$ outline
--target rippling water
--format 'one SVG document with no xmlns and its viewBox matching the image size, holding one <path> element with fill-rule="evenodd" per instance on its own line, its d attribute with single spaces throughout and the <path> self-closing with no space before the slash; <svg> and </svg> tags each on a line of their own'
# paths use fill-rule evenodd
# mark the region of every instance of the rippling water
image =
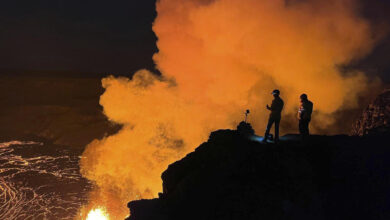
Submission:
<svg viewBox="0 0 390 220">
<path fill-rule="evenodd" d="M 52 220 L 64 219 L 74 219 L 82 205 L 86 204 L 87 200 L 87 193 L 91 190 L 92 186 L 86 179 L 81 177 L 78 164 L 81 154 L 80 150 L 41 143 L 31 142 L 12 141 L 8 142 L 0 143 L 0 220 L 54 219 Z"/>
</svg>

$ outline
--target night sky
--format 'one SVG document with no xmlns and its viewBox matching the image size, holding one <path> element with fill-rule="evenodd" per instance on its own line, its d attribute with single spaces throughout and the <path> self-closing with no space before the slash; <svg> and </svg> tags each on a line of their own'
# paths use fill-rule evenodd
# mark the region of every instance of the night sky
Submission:
<svg viewBox="0 0 390 220">
<path fill-rule="evenodd" d="M 151 29 L 153 21 L 156 15 L 155 8 L 155 0 L 121 0 L 112 2 L 99 0 L 35 0 L 6 0 L 1 2 L 0 11 L 0 23 L 1 27 L 0 42 L 0 75 L 36 75 L 77 77 L 104 76 L 108 74 L 123 75 L 128 75 L 141 68 L 154 69 L 152 55 L 157 49 L 155 44 L 156 38 Z M 390 81 L 386 73 L 390 72 L 390 38 L 386 37 L 375 49 L 372 54 L 365 59 L 354 63 L 354 67 L 364 70 L 373 75 L 379 75 L 386 82 Z M 376 33 L 383 32 L 389 29 L 390 19 L 390 0 L 361 0 L 361 13 L 373 24 Z"/>
<path fill-rule="evenodd" d="M 2 74 L 44 75 L 57 76 L 61 75 L 72 76 L 103 76 L 109 73 L 127 75 L 141 68 L 153 69 L 152 55 L 157 50 L 155 44 L 156 38 L 151 29 L 156 13 L 154 0 L 131 1 L 127 0 L 112 1 L 92 0 L 39 0 L 35 1 L 25 0 L 7 0 L 0 3 L 0 24 L 1 28 L 0 41 L 0 69 Z"/>
</svg>

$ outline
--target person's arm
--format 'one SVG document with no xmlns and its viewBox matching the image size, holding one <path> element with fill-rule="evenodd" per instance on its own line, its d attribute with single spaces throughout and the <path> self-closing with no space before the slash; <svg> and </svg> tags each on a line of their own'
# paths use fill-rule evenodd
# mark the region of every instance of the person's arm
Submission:
<svg viewBox="0 0 390 220">
<path fill-rule="evenodd" d="M 313 111 L 313 103 L 310 103 L 310 107 L 308 111 L 309 115 L 311 115 Z"/>
<path fill-rule="evenodd" d="M 273 111 L 275 108 L 275 100 L 273 100 L 271 104 L 271 105 L 270 107 L 267 103 L 267 106 L 266 106 L 268 110 Z"/>
<path fill-rule="evenodd" d="M 305 110 L 304 103 L 301 103 L 300 108 L 299 106 L 298 117 L 299 119 L 303 119 L 304 113 L 305 115 Z"/>
</svg>

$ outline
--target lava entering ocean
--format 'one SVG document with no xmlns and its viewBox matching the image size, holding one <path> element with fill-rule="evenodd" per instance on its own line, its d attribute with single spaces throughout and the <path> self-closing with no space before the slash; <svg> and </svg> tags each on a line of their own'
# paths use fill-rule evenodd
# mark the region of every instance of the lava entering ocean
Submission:
<svg viewBox="0 0 390 220">
<path fill-rule="evenodd" d="M 341 111 L 356 108 L 358 98 L 372 86 L 363 72 L 341 72 L 338 67 L 365 56 L 370 52 L 375 43 L 369 23 L 359 15 L 357 1 L 351 0 L 308 1 L 262 0 L 158 0 L 157 5 L 157 16 L 153 28 L 158 38 L 157 44 L 159 51 L 153 58 L 162 75 L 158 76 L 146 70 L 138 71 L 131 79 L 123 77 L 107 77 L 101 81 L 105 91 L 100 100 L 104 113 L 110 120 L 124 126 L 117 134 L 92 142 L 87 146 L 80 164 L 83 175 L 94 182 L 99 188 L 90 195 L 91 203 L 104 205 L 112 218 L 123 219 L 128 213 L 126 205 L 129 200 L 155 197 L 161 189 L 161 173 L 170 164 L 190 152 L 204 140 L 211 130 L 234 127 L 242 118 L 243 109 L 251 109 L 252 114 L 249 120 L 257 132 L 263 131 L 267 117 L 265 106 L 271 99 L 270 91 L 278 87 L 285 102 L 281 132 L 293 131 L 291 125 L 299 104 L 299 95 L 305 91 L 316 105 L 312 125 L 316 128 L 331 130 L 334 125 L 334 115 Z"/>
</svg>

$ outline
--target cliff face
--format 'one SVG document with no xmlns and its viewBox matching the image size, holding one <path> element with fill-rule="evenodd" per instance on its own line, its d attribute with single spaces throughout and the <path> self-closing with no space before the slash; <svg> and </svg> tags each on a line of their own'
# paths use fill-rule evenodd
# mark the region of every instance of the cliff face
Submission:
<svg viewBox="0 0 390 220">
<path fill-rule="evenodd" d="M 352 134 L 361 136 L 376 133 L 390 133 L 390 89 L 387 89 L 374 100 L 363 112 L 361 116 L 353 126 Z"/>
<path fill-rule="evenodd" d="M 178 219 L 195 220 L 206 219 L 215 220 L 238 219 L 344 219 L 390 219 L 390 163 L 388 159 L 390 155 L 389 140 L 387 136 L 368 137 L 328 136 L 313 136 L 308 144 L 304 146 L 300 144 L 297 136 L 292 135 L 284 136 L 279 145 L 259 143 L 258 138 L 254 136 L 248 138 L 236 131 L 228 130 L 219 130 L 211 134 L 209 140 L 201 145 L 192 153 L 188 154 L 185 158 L 170 165 L 162 175 L 163 185 L 163 190 L 158 199 L 133 201 L 128 204 L 131 214 L 128 220 L 173 220 Z"/>
</svg>

